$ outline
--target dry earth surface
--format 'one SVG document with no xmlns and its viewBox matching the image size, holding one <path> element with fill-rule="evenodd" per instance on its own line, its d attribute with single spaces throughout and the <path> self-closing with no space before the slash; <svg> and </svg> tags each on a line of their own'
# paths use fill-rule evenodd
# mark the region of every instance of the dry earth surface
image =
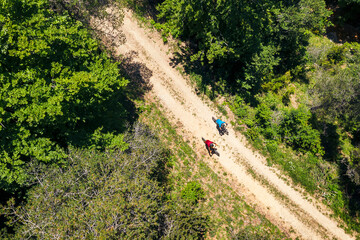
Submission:
<svg viewBox="0 0 360 240">
<path fill-rule="evenodd" d="M 217 116 L 214 106 L 209 100 L 199 98 L 188 84 L 186 78 L 172 67 L 171 52 L 168 46 L 163 44 L 161 37 L 157 32 L 141 27 L 130 11 L 125 11 L 124 22 L 121 30 L 126 38 L 125 43 L 117 47 L 117 52 L 132 69 L 127 70 L 132 74 L 142 76 L 144 81 L 149 81 L 151 85 L 150 95 L 157 99 L 166 110 L 166 114 L 172 121 L 179 131 L 186 132 L 184 137 L 197 143 L 193 146 L 196 152 L 206 154 L 205 147 L 200 137 L 210 139 L 219 145 L 220 157 L 206 158 L 209 165 L 215 168 L 214 158 L 239 184 L 238 193 L 244 196 L 247 201 L 258 209 L 272 222 L 288 234 L 291 238 L 312 239 L 353 239 L 353 236 L 346 234 L 344 230 L 338 226 L 338 222 L 328 216 L 332 212 L 315 199 L 308 196 L 298 187 L 293 187 L 290 182 L 282 177 L 276 169 L 267 166 L 265 158 L 249 147 L 244 138 L 229 126 L 230 134 L 220 137 L 211 116 Z M 108 28 L 108 31 L 115 32 L 119 30 Z"/>
</svg>

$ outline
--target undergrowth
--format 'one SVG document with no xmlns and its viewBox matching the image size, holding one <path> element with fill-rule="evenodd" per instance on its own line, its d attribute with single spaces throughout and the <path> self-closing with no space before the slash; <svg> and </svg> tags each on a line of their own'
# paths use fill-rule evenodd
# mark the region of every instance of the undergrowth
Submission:
<svg viewBox="0 0 360 240">
<path fill-rule="evenodd" d="M 290 176 L 294 184 L 299 184 L 315 197 L 331 208 L 334 213 L 334 217 L 340 217 L 346 224 L 345 228 L 347 232 L 355 231 L 360 233 L 360 226 L 358 218 L 359 208 L 356 209 L 356 201 L 347 195 L 350 190 L 345 186 L 353 184 L 343 184 L 349 181 L 346 170 L 350 165 L 343 160 L 351 161 L 351 154 L 356 150 L 351 144 L 351 136 L 338 121 L 334 125 L 322 122 L 319 116 L 310 112 L 308 91 L 312 87 L 312 83 L 303 82 L 298 79 L 285 79 L 295 77 L 286 73 L 285 75 L 273 80 L 263 87 L 274 90 L 255 95 L 256 103 L 253 107 L 238 94 L 227 98 L 228 105 L 236 117 L 235 129 L 242 132 L 254 147 L 266 157 L 269 166 L 276 165 Z M 345 52 L 342 46 L 338 47 L 329 41 L 321 40 L 317 37 L 313 37 L 308 51 L 313 51 L 317 47 L 329 52 L 324 60 L 319 57 L 318 61 L 330 71 L 336 67 L 335 62 L 345 57 L 340 53 Z M 316 81 L 318 72 L 314 68 L 306 77 L 312 81 Z M 341 48 L 342 52 L 334 50 L 334 48 Z M 282 79 L 283 84 L 279 84 L 278 78 Z M 308 62 L 309 69 L 314 62 Z M 345 62 L 339 62 L 343 68 Z M 323 126 L 326 124 L 325 132 Z M 284 84 L 288 82 L 293 84 Z"/>
</svg>

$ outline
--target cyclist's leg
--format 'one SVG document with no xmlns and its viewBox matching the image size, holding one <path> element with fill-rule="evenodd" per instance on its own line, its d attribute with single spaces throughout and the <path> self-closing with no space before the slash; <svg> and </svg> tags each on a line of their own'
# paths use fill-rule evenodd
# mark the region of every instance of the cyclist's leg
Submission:
<svg viewBox="0 0 360 240">
<path fill-rule="evenodd" d="M 211 156 L 211 150 L 209 146 L 206 146 L 206 148 L 210 156 Z"/>
</svg>

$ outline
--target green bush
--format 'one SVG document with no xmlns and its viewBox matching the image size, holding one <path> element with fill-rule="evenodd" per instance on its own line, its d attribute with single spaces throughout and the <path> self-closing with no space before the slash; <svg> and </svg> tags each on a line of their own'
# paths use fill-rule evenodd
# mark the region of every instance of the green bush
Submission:
<svg viewBox="0 0 360 240">
<path fill-rule="evenodd" d="M 304 151 L 309 151 L 315 154 L 323 155 L 324 152 L 321 143 L 320 134 L 317 130 L 313 129 L 309 123 L 309 121 L 311 114 L 308 110 L 303 107 L 299 107 L 298 109 L 291 109 L 285 112 L 284 118 L 280 126 L 280 133 L 284 142 L 295 149 L 298 149 Z"/>
<path fill-rule="evenodd" d="M 243 229 L 242 229 L 232 237 L 232 239 L 237 240 L 244 240 L 242 239 L 251 240 L 258 240 L 260 239 L 265 240 L 269 240 L 274 238 L 268 232 L 264 231 L 260 231 L 252 226 L 247 226 Z"/>
<path fill-rule="evenodd" d="M 274 141 L 269 141 L 268 143 L 267 141 L 266 147 L 271 156 L 273 156 L 278 153 L 278 143 Z"/>
<path fill-rule="evenodd" d="M 291 82 L 292 78 L 292 77 L 289 70 L 287 72 L 279 77 L 270 79 L 269 81 L 263 84 L 262 85 L 262 89 L 265 91 L 277 92 L 281 89 L 285 87 Z"/>
<path fill-rule="evenodd" d="M 336 64 L 341 63 L 345 60 L 345 55 L 347 50 L 344 45 L 334 45 L 327 53 L 327 60 L 331 62 L 332 64 Z"/>
<path fill-rule="evenodd" d="M 193 181 L 188 183 L 187 184 L 183 190 L 181 192 L 181 198 L 193 204 L 199 203 L 197 202 L 205 197 L 205 193 L 201 187 L 201 184 L 196 181 Z"/>
<path fill-rule="evenodd" d="M 277 131 L 274 127 L 266 127 L 262 132 L 265 138 L 267 139 L 271 139 L 275 140 L 279 138 L 279 135 Z"/>
<path fill-rule="evenodd" d="M 229 104 L 229 106 L 233 113 L 241 119 L 246 117 L 248 114 L 248 107 L 245 102 L 240 96 L 236 95 L 234 99 L 233 99 L 231 104 Z"/>
<path fill-rule="evenodd" d="M 272 111 L 268 105 L 264 104 L 261 104 L 256 108 L 257 112 L 255 116 L 259 124 L 263 127 L 267 127 L 271 125 L 271 121 L 272 117 L 271 118 L 272 112 Z"/>
<path fill-rule="evenodd" d="M 256 112 L 255 117 L 255 121 L 260 128 L 260 132 L 266 139 L 270 139 L 275 140 L 280 138 L 279 131 L 279 125 L 281 121 L 282 117 L 282 112 L 278 109 L 282 104 L 278 97 L 268 92 L 264 97 L 258 99 L 260 103 L 255 109 Z"/>
<path fill-rule="evenodd" d="M 190 182 L 183 191 L 183 199 L 177 196 L 172 199 L 167 191 L 172 183 L 166 180 L 169 173 L 166 168 L 166 164 L 169 159 L 169 153 L 147 127 L 138 123 L 133 128 L 131 132 L 125 133 L 126 151 L 100 152 L 96 150 L 70 148 L 68 161 L 62 166 L 29 163 L 27 167 L 31 186 L 27 193 L 27 201 L 16 203 L 13 199 L 5 206 L 0 204 L 0 215 L 8 217 L 7 225 L 14 227 L 14 235 L 8 239 L 52 239 L 61 237 L 61 239 L 128 239 L 136 237 L 136 239 L 203 239 L 207 232 L 210 218 L 192 201 L 197 201 L 206 195 L 198 182 Z"/>
<path fill-rule="evenodd" d="M 255 140 L 259 138 L 259 133 L 257 129 L 255 128 L 250 128 L 248 129 L 247 129 L 246 133 L 245 133 L 247 137 L 254 141 Z"/>
</svg>

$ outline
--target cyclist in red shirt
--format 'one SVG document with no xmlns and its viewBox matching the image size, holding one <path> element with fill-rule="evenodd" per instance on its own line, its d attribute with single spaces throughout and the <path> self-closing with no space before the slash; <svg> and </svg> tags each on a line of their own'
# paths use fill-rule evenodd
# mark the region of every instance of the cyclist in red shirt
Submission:
<svg viewBox="0 0 360 240">
<path fill-rule="evenodd" d="M 210 156 L 212 156 L 213 153 L 215 149 L 216 145 L 217 144 L 209 140 L 206 140 L 205 143 Z"/>
</svg>

